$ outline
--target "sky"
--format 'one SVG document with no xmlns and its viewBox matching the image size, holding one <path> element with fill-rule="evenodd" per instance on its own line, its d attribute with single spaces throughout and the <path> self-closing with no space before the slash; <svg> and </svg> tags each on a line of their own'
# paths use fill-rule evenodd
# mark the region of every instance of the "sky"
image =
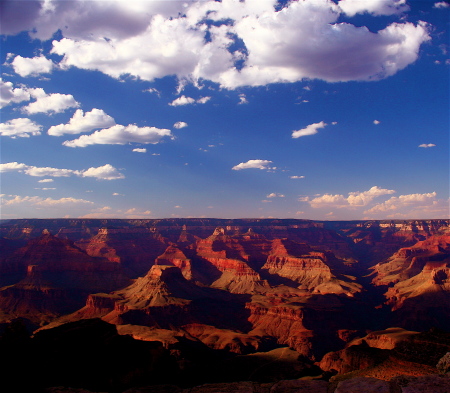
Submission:
<svg viewBox="0 0 450 393">
<path fill-rule="evenodd" d="M 160 218 L 183 217 L 247 218 L 290 218 L 323 220 L 422 219 L 449 218 L 449 82 L 450 76 L 449 1 L 381 0 L 320 0 L 124 1 L 2 0 L 0 4 L 1 32 L 0 131 L 1 155 L 1 218 Z"/>
</svg>

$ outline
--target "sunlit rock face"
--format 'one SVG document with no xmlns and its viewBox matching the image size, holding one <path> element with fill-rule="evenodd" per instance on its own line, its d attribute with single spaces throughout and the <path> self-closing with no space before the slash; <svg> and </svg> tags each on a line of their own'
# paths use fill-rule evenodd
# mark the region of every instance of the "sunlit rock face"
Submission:
<svg viewBox="0 0 450 393">
<path fill-rule="evenodd" d="M 37 220 L 11 221 L 0 225 L 4 237 L 0 247 L 7 252 L 1 257 L 0 322 L 7 322 L 23 316 L 43 330 L 50 330 L 66 324 L 96 318 L 116 327 L 119 333 L 143 341 L 157 341 L 173 357 L 186 381 L 205 381 L 199 370 L 207 370 L 212 381 L 222 381 L 226 374 L 215 371 L 225 360 L 230 377 L 240 375 L 277 381 L 287 375 L 298 378 L 316 370 L 320 374 L 358 372 L 363 376 L 392 378 L 409 373 L 415 376 L 433 374 L 438 361 L 450 348 L 446 334 L 450 305 L 450 240 L 448 220 L 317 222 L 305 220 L 266 220 L 170 219 L 165 220 Z M 289 373 L 281 373 L 274 364 L 268 376 L 249 369 L 265 358 L 275 361 L 284 348 L 290 353 Z M 443 335 L 421 336 L 432 326 L 444 330 Z"/>
<path fill-rule="evenodd" d="M 426 239 L 418 242 L 410 247 L 402 248 L 386 260 L 374 266 L 374 274 L 373 283 L 378 286 L 386 288 L 385 296 L 386 304 L 392 312 L 392 323 L 409 329 L 420 330 L 436 327 L 447 329 L 450 305 L 450 235 L 447 231 L 440 234 L 433 235 Z"/>
</svg>

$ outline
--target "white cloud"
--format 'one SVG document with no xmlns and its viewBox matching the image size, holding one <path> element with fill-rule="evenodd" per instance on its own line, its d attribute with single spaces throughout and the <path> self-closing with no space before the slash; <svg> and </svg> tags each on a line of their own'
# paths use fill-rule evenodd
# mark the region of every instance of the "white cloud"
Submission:
<svg viewBox="0 0 450 393">
<path fill-rule="evenodd" d="M 275 11 L 276 0 L 264 1 L 248 1 L 224 0 L 183 2 L 173 1 L 90 1 L 67 2 L 48 1 L 41 3 L 31 2 L 32 6 L 22 8 L 21 2 L 14 2 L 2 18 L 3 28 L 7 35 L 26 29 L 32 31 L 32 37 L 47 40 L 59 29 L 65 37 L 53 42 L 53 52 L 64 57 L 59 66 L 66 68 L 73 66 L 84 69 L 100 71 L 115 78 L 130 75 L 148 81 L 174 74 L 184 83 L 193 82 L 196 86 L 203 80 L 213 81 L 226 88 L 232 89 L 242 86 L 257 86 L 280 82 L 295 82 L 305 79 L 321 79 L 332 82 L 355 80 L 379 80 L 394 74 L 416 60 L 421 44 L 430 38 L 424 24 L 394 23 L 374 34 L 364 26 L 358 27 L 348 22 L 340 24 L 339 17 L 345 11 L 349 16 L 359 12 L 368 12 L 374 15 L 396 14 L 407 9 L 405 0 L 341 0 L 338 5 L 331 0 L 291 1 L 279 12 Z M 216 21 L 231 20 L 231 24 L 219 26 L 209 23 L 208 19 Z M 235 50 L 235 41 L 242 42 L 246 50 Z"/>
<path fill-rule="evenodd" d="M 295 176 L 290 176 L 291 179 L 301 179 L 305 178 L 305 176 L 301 176 L 293 175 Z"/>
<path fill-rule="evenodd" d="M 375 120 L 374 119 L 373 124 L 377 125 L 381 123 L 379 120 Z"/>
<path fill-rule="evenodd" d="M 244 104 L 248 104 L 248 101 L 245 94 L 239 94 L 240 102 L 237 104 L 241 105 Z"/>
<path fill-rule="evenodd" d="M 337 23 L 340 9 L 328 0 L 307 1 L 292 2 L 280 12 L 267 12 L 261 17 L 250 15 L 236 22 L 233 30 L 244 42 L 248 52 L 242 69 L 231 68 L 220 74 L 220 82 L 223 87 L 234 88 L 245 85 L 256 86 L 279 82 L 294 82 L 306 79 L 320 79 L 330 82 L 358 80 L 380 80 L 392 75 L 418 59 L 418 52 L 421 44 L 430 39 L 426 25 L 422 23 L 415 25 L 411 23 L 394 23 L 374 34 L 364 26 L 357 27 L 349 23 Z"/>
<path fill-rule="evenodd" d="M 183 95 L 168 104 L 171 106 L 181 106 L 194 104 L 198 103 L 199 104 L 204 104 L 209 101 L 212 98 L 208 96 L 197 99 L 197 100 L 191 97 L 187 97 Z"/>
<path fill-rule="evenodd" d="M 182 121 L 180 121 L 176 122 L 173 126 L 174 128 L 179 129 L 187 127 L 188 125 L 187 123 Z"/>
<path fill-rule="evenodd" d="M 51 176 L 52 177 L 67 177 L 78 174 L 78 171 L 76 171 L 68 169 L 63 169 L 48 167 L 42 167 L 28 166 L 24 171 L 24 173 L 30 176 L 39 177 Z"/>
<path fill-rule="evenodd" d="M 337 195 L 325 194 L 321 196 L 308 201 L 311 207 L 315 208 L 330 207 L 334 207 L 339 208 L 344 207 L 348 207 L 348 203 L 346 199 L 343 195 Z"/>
<path fill-rule="evenodd" d="M 160 129 L 153 127 L 141 127 L 131 124 L 127 126 L 116 125 L 107 129 L 103 129 L 95 132 L 89 135 L 82 135 L 77 139 L 63 142 L 63 146 L 74 147 L 84 147 L 97 144 L 117 144 L 121 145 L 130 143 L 153 144 L 159 143 L 163 137 L 171 137 L 172 135 L 170 130 L 166 129 Z"/>
<path fill-rule="evenodd" d="M 0 123 L 0 135 L 4 136 L 8 136 L 12 138 L 21 137 L 30 137 L 30 135 L 36 136 L 41 134 L 42 126 L 27 118 L 16 118 L 8 121 L 4 123 Z"/>
<path fill-rule="evenodd" d="M 15 205 L 20 205 L 25 204 L 32 205 L 40 207 L 54 207 L 70 205 L 77 204 L 93 204 L 93 202 L 87 200 L 68 197 L 58 199 L 48 198 L 45 199 L 41 197 L 35 196 L 24 196 L 13 195 L 6 197 L 2 195 L 2 205 L 6 206 Z"/>
<path fill-rule="evenodd" d="M 323 128 L 328 124 L 322 121 L 318 123 L 314 123 L 309 125 L 303 129 L 295 131 L 292 132 L 292 138 L 297 138 L 305 136 L 317 134 L 318 133 L 318 129 Z"/>
<path fill-rule="evenodd" d="M 16 162 L 9 162 L 11 163 L 6 163 L 0 164 L 0 172 L 5 172 L 22 171 L 28 168 L 29 166 L 25 164 Z"/>
<path fill-rule="evenodd" d="M 96 168 L 92 167 L 86 170 L 76 170 L 47 167 L 42 167 L 30 166 L 23 163 L 11 162 L 9 163 L 0 164 L 0 172 L 20 172 L 30 176 L 39 177 L 43 177 L 47 176 L 54 177 L 67 177 L 71 176 L 92 177 L 103 180 L 112 180 L 125 178 L 126 177 L 115 168 L 109 164 Z M 47 182 L 52 179 L 43 179 Z"/>
<path fill-rule="evenodd" d="M 378 204 L 374 206 L 370 209 L 364 212 L 365 214 L 384 213 L 392 211 L 396 211 L 406 207 L 409 208 L 417 208 L 422 206 L 428 206 L 435 202 L 436 192 L 431 192 L 433 193 L 415 194 L 401 195 L 398 197 L 392 197 L 388 200 L 382 203 Z"/>
<path fill-rule="evenodd" d="M 363 0 L 365 1 L 357 0 L 340 0 L 338 4 L 341 9 L 349 16 L 354 16 L 355 14 L 368 13 L 376 15 L 390 15 L 397 14 L 405 12 L 409 10 L 409 6 L 406 4 L 406 0 Z"/>
<path fill-rule="evenodd" d="M 388 195 L 396 192 L 393 190 L 384 189 L 374 186 L 367 191 L 359 192 L 350 192 L 347 197 L 337 194 L 338 195 L 325 194 L 314 198 L 308 201 L 311 207 L 316 208 L 329 207 L 341 208 L 350 207 L 354 208 L 362 206 L 367 206 L 375 198 L 384 195 Z"/>
<path fill-rule="evenodd" d="M 67 198 L 63 198 L 57 199 L 47 198 L 43 200 L 36 203 L 36 205 L 46 207 L 54 206 L 58 206 L 72 204 L 93 204 L 93 202 L 87 200 L 74 198 L 70 197 L 65 197 Z"/>
<path fill-rule="evenodd" d="M 14 58 L 14 59 L 11 63 L 16 73 L 23 77 L 26 77 L 31 75 L 33 76 L 44 73 L 51 73 L 54 66 L 53 62 L 42 55 L 38 57 L 29 58 L 25 58 L 19 55 Z"/>
<path fill-rule="evenodd" d="M 434 147 L 437 145 L 430 143 L 428 144 L 421 144 L 417 147 L 426 148 Z"/>
<path fill-rule="evenodd" d="M 199 98 L 196 102 L 202 104 L 204 104 L 208 102 L 211 98 L 210 96 L 207 96 Z"/>
<path fill-rule="evenodd" d="M 109 164 L 107 164 L 98 168 L 92 167 L 82 172 L 81 176 L 86 177 L 93 177 L 99 180 L 111 180 L 122 179 L 126 177 L 116 169 L 116 168 Z"/>
<path fill-rule="evenodd" d="M 116 124 L 113 118 L 100 109 L 95 108 L 88 112 L 84 113 L 82 109 L 77 109 L 73 116 L 69 121 L 69 123 L 50 127 L 47 134 L 54 136 L 60 136 L 66 134 L 77 134 L 89 132 L 95 129 L 111 127 Z"/>
<path fill-rule="evenodd" d="M 147 151 L 147 149 L 145 148 L 136 148 L 131 151 L 141 153 L 146 153 Z"/>
<path fill-rule="evenodd" d="M 159 97 L 161 94 L 161 92 L 155 88 L 149 88 L 142 91 L 145 92 L 153 93 L 157 94 Z"/>
<path fill-rule="evenodd" d="M 29 90 L 32 97 L 37 100 L 22 108 L 22 111 L 29 114 L 44 113 L 60 113 L 70 108 L 75 108 L 79 106 L 79 103 L 75 100 L 73 96 L 69 94 L 62 94 L 58 93 L 52 94 L 46 94 L 42 88 L 35 89 L 31 89 Z"/>
<path fill-rule="evenodd" d="M 432 6 L 435 8 L 441 9 L 450 8 L 450 4 L 444 1 L 440 1 L 442 2 L 437 2 Z"/>
<path fill-rule="evenodd" d="M 38 181 L 40 183 L 47 183 L 55 181 L 52 179 L 43 179 Z"/>
<path fill-rule="evenodd" d="M 365 206 L 369 204 L 374 198 L 379 196 L 392 194 L 396 192 L 394 190 L 382 189 L 376 186 L 374 186 L 367 191 L 361 192 L 350 192 L 347 200 L 350 205 L 355 206 Z"/>
<path fill-rule="evenodd" d="M 116 196 L 123 196 L 125 195 L 115 192 L 111 195 Z"/>
<path fill-rule="evenodd" d="M 12 103 L 17 103 L 30 100 L 31 96 L 27 88 L 25 87 L 14 88 L 13 83 L 9 82 L 4 82 L 0 77 L 0 109 Z"/>
<path fill-rule="evenodd" d="M 257 159 L 253 159 L 248 161 L 244 163 L 241 163 L 233 167 L 232 170 L 253 169 L 260 169 L 264 170 L 271 169 L 268 165 L 272 163 L 272 161 L 266 160 Z"/>
<path fill-rule="evenodd" d="M 183 95 L 168 104 L 171 106 L 179 106 L 193 104 L 197 101 L 195 99 L 191 97 L 187 97 Z"/>
<path fill-rule="evenodd" d="M 271 193 L 267 195 L 266 194 L 266 198 L 274 198 L 278 197 L 283 198 L 285 197 L 285 195 L 278 193 Z"/>
</svg>

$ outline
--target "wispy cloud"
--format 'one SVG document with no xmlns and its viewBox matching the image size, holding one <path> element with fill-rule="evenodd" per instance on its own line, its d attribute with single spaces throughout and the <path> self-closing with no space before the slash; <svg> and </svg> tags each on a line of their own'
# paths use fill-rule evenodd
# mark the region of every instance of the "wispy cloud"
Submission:
<svg viewBox="0 0 450 393">
<path fill-rule="evenodd" d="M 27 175 L 37 177 L 68 177 L 72 176 L 91 177 L 101 180 L 110 180 L 123 179 L 125 176 L 114 167 L 112 165 L 108 164 L 98 167 L 92 167 L 86 170 L 76 170 L 47 167 L 42 167 L 30 166 L 23 163 L 13 162 L 0 164 L 0 172 L 21 172 Z"/>
<path fill-rule="evenodd" d="M 295 131 L 292 132 L 292 138 L 297 138 L 305 136 L 317 134 L 318 133 L 318 129 L 324 128 L 327 124 L 325 122 L 321 121 L 322 122 L 311 124 L 304 128 L 299 130 Z"/>
<path fill-rule="evenodd" d="M 426 144 L 421 144 L 417 147 L 426 148 L 434 147 L 437 145 L 430 143 Z"/>
</svg>

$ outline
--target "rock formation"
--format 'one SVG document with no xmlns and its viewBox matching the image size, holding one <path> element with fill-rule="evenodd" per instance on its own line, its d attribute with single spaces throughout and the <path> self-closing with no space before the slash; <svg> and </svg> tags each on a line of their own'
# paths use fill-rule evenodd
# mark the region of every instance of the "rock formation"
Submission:
<svg viewBox="0 0 450 393">
<path fill-rule="evenodd" d="M 434 235 L 425 240 L 421 241 L 410 247 L 402 248 L 387 260 L 374 266 L 374 285 L 389 287 L 385 293 L 386 303 L 393 312 L 392 317 L 392 324 L 415 330 L 425 330 L 432 327 L 447 328 L 450 312 L 450 235 L 448 231 L 442 234 Z"/>
<path fill-rule="evenodd" d="M 48 321 L 60 315 L 75 311 L 83 304 L 90 293 L 101 291 L 110 291 L 127 285 L 130 281 L 123 273 L 119 265 L 102 258 L 94 258 L 89 256 L 68 240 L 58 239 L 45 230 L 39 238 L 30 240 L 26 246 L 20 249 L 5 261 L 4 269 L 10 272 L 14 268 L 21 273 L 25 270 L 25 277 L 14 284 L 0 288 L 0 308 L 4 314 L 2 319 L 7 320 L 18 317 L 25 317 L 37 323 Z"/>
<path fill-rule="evenodd" d="M 171 361 L 169 368 L 181 383 L 175 390 L 228 389 L 270 393 L 300 389 L 307 391 L 355 389 L 344 379 L 357 376 L 365 378 L 353 381 L 356 390 L 371 383 L 384 390 L 386 384 L 367 379 L 387 380 L 396 393 L 420 385 L 419 378 L 438 372 L 435 365 L 450 349 L 448 321 L 450 317 L 450 249 L 449 220 L 416 220 L 321 222 L 307 220 L 245 219 L 76 220 L 11 220 L 0 223 L 0 251 L 4 251 L 0 263 L 0 322 L 24 316 L 26 326 L 43 324 L 35 337 L 50 334 L 67 349 L 66 340 L 81 325 L 101 330 L 116 343 L 116 334 L 150 344 Z M 136 367 L 115 379 L 107 371 L 99 373 L 114 380 L 115 392 L 140 380 L 148 382 L 149 370 Z M 21 348 L 39 342 L 18 333 L 13 341 Z M 278 381 L 303 376 L 328 378 L 338 371 L 331 381 Z M 76 380 L 64 370 L 61 385 Z M 235 385 L 198 386 L 208 382 L 231 382 Z M 80 388 L 93 388 L 82 375 Z M 436 386 L 446 386 L 443 378 L 433 380 Z M 244 377 L 252 382 L 236 382 Z M 55 345 L 49 343 L 53 357 Z M 407 375 L 404 383 L 398 378 Z"/>
</svg>

